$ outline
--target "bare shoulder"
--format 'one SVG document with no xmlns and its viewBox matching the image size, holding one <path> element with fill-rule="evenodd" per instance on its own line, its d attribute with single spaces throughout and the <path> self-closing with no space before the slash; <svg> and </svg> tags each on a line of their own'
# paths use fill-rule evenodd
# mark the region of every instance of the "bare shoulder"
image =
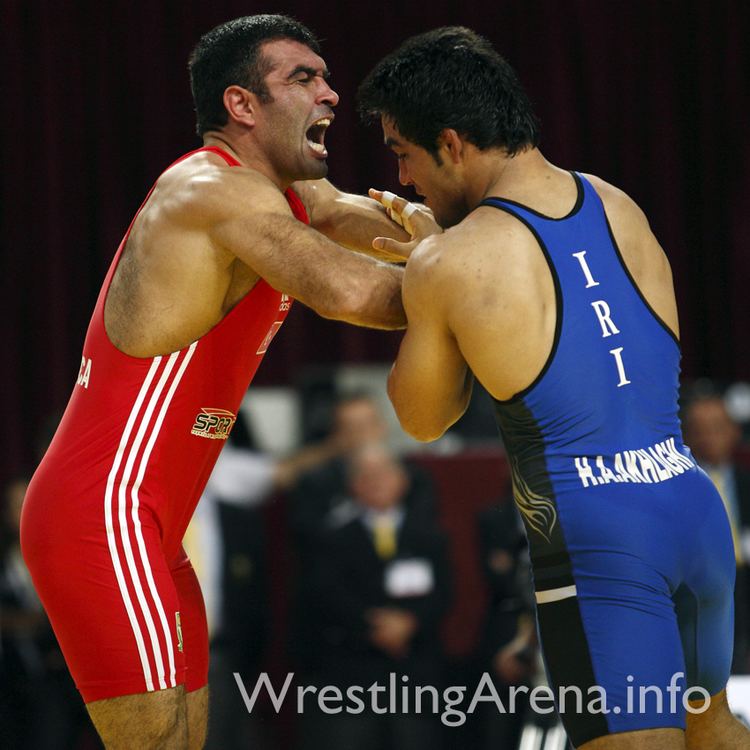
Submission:
<svg viewBox="0 0 750 750">
<path fill-rule="evenodd" d="M 403 291 L 405 299 L 430 296 L 434 298 L 438 297 L 440 291 L 455 281 L 454 268 L 456 259 L 457 239 L 450 229 L 442 234 L 430 236 L 425 239 L 413 250 L 405 267 L 403 286 Z"/>
<path fill-rule="evenodd" d="M 634 231 L 650 231 L 647 217 L 635 201 L 624 191 L 594 175 L 584 174 L 594 188 L 604 204 L 606 212 L 611 223 L 616 225 L 623 230 Z"/>
<path fill-rule="evenodd" d="M 619 247 L 628 260 L 630 255 L 632 261 L 636 261 L 634 256 L 655 254 L 663 257 L 663 252 L 652 232 L 649 222 L 644 212 L 632 198 L 622 190 L 593 175 L 585 175 L 591 183 L 602 200 L 612 232 Z"/>
<path fill-rule="evenodd" d="M 287 201 L 277 186 L 256 170 L 239 166 L 229 166 L 220 157 L 210 153 L 199 153 L 167 170 L 157 181 L 154 195 L 160 207 L 173 218 L 189 224 L 209 224 L 266 212 L 292 214 Z"/>
<path fill-rule="evenodd" d="M 680 335 L 671 268 L 667 256 L 652 231 L 646 216 L 637 203 L 623 191 L 592 175 L 586 175 L 602 200 L 614 239 L 626 266 L 640 292 L 657 315 L 675 335 Z"/>
<path fill-rule="evenodd" d="M 475 316 L 477 309 L 488 310 L 499 300 L 525 306 L 529 298 L 529 292 L 534 292 L 550 273 L 536 238 L 523 223 L 511 215 L 490 207 L 483 207 L 473 212 L 464 221 L 441 234 L 428 237 L 413 251 L 407 264 L 404 279 L 404 298 L 408 308 L 418 300 L 431 308 L 444 310 L 447 319 L 454 321 L 465 315 Z"/>
<path fill-rule="evenodd" d="M 528 248 L 536 242 L 533 235 L 519 219 L 505 212 L 489 207 L 481 207 L 473 212 L 459 224 L 440 234 L 427 238 L 413 251 L 407 267 L 432 276 L 440 277 L 444 274 L 459 275 L 474 273 L 478 267 L 486 269 L 495 263 L 527 255 Z"/>
<path fill-rule="evenodd" d="M 532 230 L 516 216 L 491 206 L 484 206 L 475 210 L 460 226 L 463 230 L 461 239 L 462 253 L 462 274 L 474 288 L 500 292 L 506 299 L 523 298 L 538 287 L 540 279 L 546 278 L 549 274 L 548 266 L 538 239 Z"/>
</svg>

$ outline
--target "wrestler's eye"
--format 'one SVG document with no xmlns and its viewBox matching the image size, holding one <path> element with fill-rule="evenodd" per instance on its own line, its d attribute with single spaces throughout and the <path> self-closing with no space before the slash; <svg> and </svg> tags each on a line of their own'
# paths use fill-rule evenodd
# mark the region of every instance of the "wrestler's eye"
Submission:
<svg viewBox="0 0 750 750">
<path fill-rule="evenodd" d="M 308 84 L 313 80 L 313 76 L 305 76 L 307 77 L 297 79 L 293 82 L 298 83 L 304 85 Z"/>
</svg>

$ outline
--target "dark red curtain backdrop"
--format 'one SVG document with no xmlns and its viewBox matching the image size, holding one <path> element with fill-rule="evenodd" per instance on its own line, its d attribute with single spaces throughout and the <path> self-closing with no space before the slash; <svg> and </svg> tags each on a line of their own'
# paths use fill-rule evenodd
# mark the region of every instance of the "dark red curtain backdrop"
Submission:
<svg viewBox="0 0 750 750">
<path fill-rule="evenodd" d="M 0 223 L 3 345 L 3 477 L 34 465 L 34 438 L 48 414 L 63 408 L 76 377 L 86 325 L 102 279 L 123 232 L 153 180 L 172 159 L 196 146 L 185 60 L 198 35 L 226 19 L 254 12 L 288 12 L 311 26 L 324 40 L 324 53 L 342 100 L 329 138 L 331 179 L 348 190 L 362 191 L 371 185 L 397 189 L 395 164 L 376 129 L 362 129 L 353 113 L 355 86 L 375 62 L 407 36 L 443 24 L 465 24 L 488 36 L 518 70 L 543 121 L 543 152 L 560 166 L 593 172 L 621 186 L 641 204 L 672 260 L 681 311 L 685 374 L 733 378 L 750 377 L 750 348 L 746 342 L 750 311 L 748 244 L 750 237 L 750 150 L 747 120 L 750 115 L 750 3 L 701 0 L 483 0 L 366 3 L 289 0 L 286 4 L 231 0 L 184 0 L 180 2 L 11 0 L 0 2 L 0 65 L 2 112 Z M 322 321 L 298 305 L 259 373 L 258 382 L 290 383 L 306 363 L 389 360 L 395 352 L 399 335 L 364 331 Z"/>
</svg>

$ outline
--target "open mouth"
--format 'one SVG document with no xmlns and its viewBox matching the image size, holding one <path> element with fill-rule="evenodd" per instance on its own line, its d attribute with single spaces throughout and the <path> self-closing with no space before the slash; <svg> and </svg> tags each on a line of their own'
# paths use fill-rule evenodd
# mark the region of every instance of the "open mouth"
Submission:
<svg viewBox="0 0 750 750">
<path fill-rule="evenodd" d="M 306 140 L 311 149 L 318 155 L 325 158 L 328 154 L 324 144 L 325 132 L 330 125 L 333 118 L 329 116 L 318 120 L 310 126 L 306 132 Z"/>
</svg>

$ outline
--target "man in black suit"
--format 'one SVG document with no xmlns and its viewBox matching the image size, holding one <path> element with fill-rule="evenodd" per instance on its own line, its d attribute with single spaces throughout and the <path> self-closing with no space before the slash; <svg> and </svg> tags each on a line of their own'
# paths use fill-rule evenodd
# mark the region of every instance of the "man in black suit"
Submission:
<svg viewBox="0 0 750 750">
<path fill-rule="evenodd" d="M 683 417 L 685 440 L 703 469 L 707 472 L 716 485 L 726 506 L 735 545 L 735 555 L 737 563 L 737 577 L 735 591 L 735 635 L 733 671 L 744 673 L 750 671 L 750 579 L 747 568 L 750 556 L 750 473 L 736 464 L 735 453 L 741 438 L 741 431 L 728 412 L 722 398 L 714 393 L 696 397 L 686 405 Z"/>
<path fill-rule="evenodd" d="M 438 628 L 450 600 L 449 572 L 444 535 L 404 501 L 409 489 L 408 473 L 383 444 L 369 444 L 351 456 L 348 483 L 354 511 L 353 517 L 325 533 L 314 553 L 313 589 L 322 625 L 320 682 L 345 690 L 350 686 L 388 685 L 393 673 L 400 693 L 402 686 L 433 685 L 440 691 L 441 657 Z M 441 735 L 438 719 L 429 710 L 418 716 L 411 705 L 407 711 L 379 715 L 367 709 L 361 714 L 319 715 L 318 728 L 309 735 L 310 747 L 404 750 L 435 749 Z M 380 705 L 387 705 L 387 699 L 381 696 Z"/>
<path fill-rule="evenodd" d="M 330 529 L 341 525 L 358 514 L 358 509 L 351 496 L 348 469 L 350 458 L 367 445 L 387 441 L 388 426 L 377 402 L 367 392 L 352 392 L 340 398 L 332 413 L 331 432 L 325 442 L 338 451 L 329 460 L 300 475 L 288 496 L 288 520 L 298 564 L 291 625 L 290 650 L 295 669 L 307 679 L 313 679 L 321 664 L 319 623 L 315 619 L 316 602 L 310 575 L 322 539 Z M 410 519 L 419 518 L 429 525 L 435 522 L 435 495 L 430 477 L 419 467 L 404 463 L 402 467 L 407 479 L 402 500 L 409 509 Z"/>
<path fill-rule="evenodd" d="M 290 493 L 289 506 L 290 522 L 300 554 L 303 558 L 309 543 L 315 544 L 317 535 L 338 519 L 345 517 L 349 511 L 349 493 L 347 471 L 349 458 L 367 444 L 388 441 L 388 426 L 379 406 L 369 393 L 357 391 L 340 398 L 333 409 L 330 434 L 325 442 L 338 447 L 338 453 L 328 461 L 301 475 Z M 408 502 L 430 519 L 434 520 L 434 504 L 431 484 L 424 472 L 408 464 L 406 470 L 410 477 L 409 495 Z"/>
</svg>

